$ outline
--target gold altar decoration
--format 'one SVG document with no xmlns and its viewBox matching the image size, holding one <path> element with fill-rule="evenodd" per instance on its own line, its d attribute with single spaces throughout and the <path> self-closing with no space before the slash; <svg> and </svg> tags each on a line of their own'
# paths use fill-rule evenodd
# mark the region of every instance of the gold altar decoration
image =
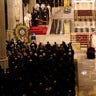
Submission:
<svg viewBox="0 0 96 96">
<path fill-rule="evenodd" d="M 71 3 L 71 0 L 64 0 L 64 8 L 69 8 Z"/>
<path fill-rule="evenodd" d="M 14 33 L 16 41 L 19 40 L 23 41 L 24 42 L 28 42 L 28 40 L 29 28 L 26 26 L 22 24 L 17 24 L 14 30 Z"/>
</svg>

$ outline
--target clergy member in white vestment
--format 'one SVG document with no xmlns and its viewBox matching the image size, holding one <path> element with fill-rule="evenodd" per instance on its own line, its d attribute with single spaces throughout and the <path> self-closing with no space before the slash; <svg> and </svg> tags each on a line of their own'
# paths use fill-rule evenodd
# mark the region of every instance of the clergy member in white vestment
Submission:
<svg viewBox="0 0 96 96">
<path fill-rule="evenodd" d="M 49 19 L 51 16 L 51 8 L 49 4 L 47 6 L 49 13 Z"/>
<path fill-rule="evenodd" d="M 30 27 L 31 25 L 31 15 L 28 11 L 24 17 L 24 22 L 27 27 Z"/>
</svg>

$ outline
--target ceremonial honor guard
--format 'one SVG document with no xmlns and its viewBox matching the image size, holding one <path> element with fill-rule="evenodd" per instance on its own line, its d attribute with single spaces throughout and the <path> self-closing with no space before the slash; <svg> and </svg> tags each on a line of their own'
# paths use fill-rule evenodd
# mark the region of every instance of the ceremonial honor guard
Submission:
<svg viewBox="0 0 96 96">
<path fill-rule="evenodd" d="M 33 26 L 37 26 L 38 24 L 38 22 L 39 14 L 37 10 L 34 10 L 32 16 L 32 24 Z"/>
</svg>

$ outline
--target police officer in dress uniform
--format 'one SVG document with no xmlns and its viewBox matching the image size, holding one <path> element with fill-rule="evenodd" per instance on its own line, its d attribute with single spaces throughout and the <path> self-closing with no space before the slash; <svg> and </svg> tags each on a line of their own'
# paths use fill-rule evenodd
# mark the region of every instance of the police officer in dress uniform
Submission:
<svg viewBox="0 0 96 96">
<path fill-rule="evenodd" d="M 39 14 L 38 10 L 34 9 L 33 11 L 32 18 L 32 24 L 33 26 L 37 26 L 38 24 Z"/>
<path fill-rule="evenodd" d="M 46 6 L 43 10 L 42 8 L 42 20 L 44 21 L 43 24 L 46 25 L 47 18 L 49 11 L 48 13 L 48 8 Z"/>
</svg>

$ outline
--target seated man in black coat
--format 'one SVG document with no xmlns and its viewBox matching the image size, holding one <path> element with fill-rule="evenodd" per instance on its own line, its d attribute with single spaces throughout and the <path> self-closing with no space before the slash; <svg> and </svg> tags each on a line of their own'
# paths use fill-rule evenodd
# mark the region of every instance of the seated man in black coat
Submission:
<svg viewBox="0 0 96 96">
<path fill-rule="evenodd" d="M 88 60 L 89 59 L 94 59 L 95 57 L 95 48 L 90 46 L 87 48 L 87 52 L 86 52 Z"/>
</svg>

